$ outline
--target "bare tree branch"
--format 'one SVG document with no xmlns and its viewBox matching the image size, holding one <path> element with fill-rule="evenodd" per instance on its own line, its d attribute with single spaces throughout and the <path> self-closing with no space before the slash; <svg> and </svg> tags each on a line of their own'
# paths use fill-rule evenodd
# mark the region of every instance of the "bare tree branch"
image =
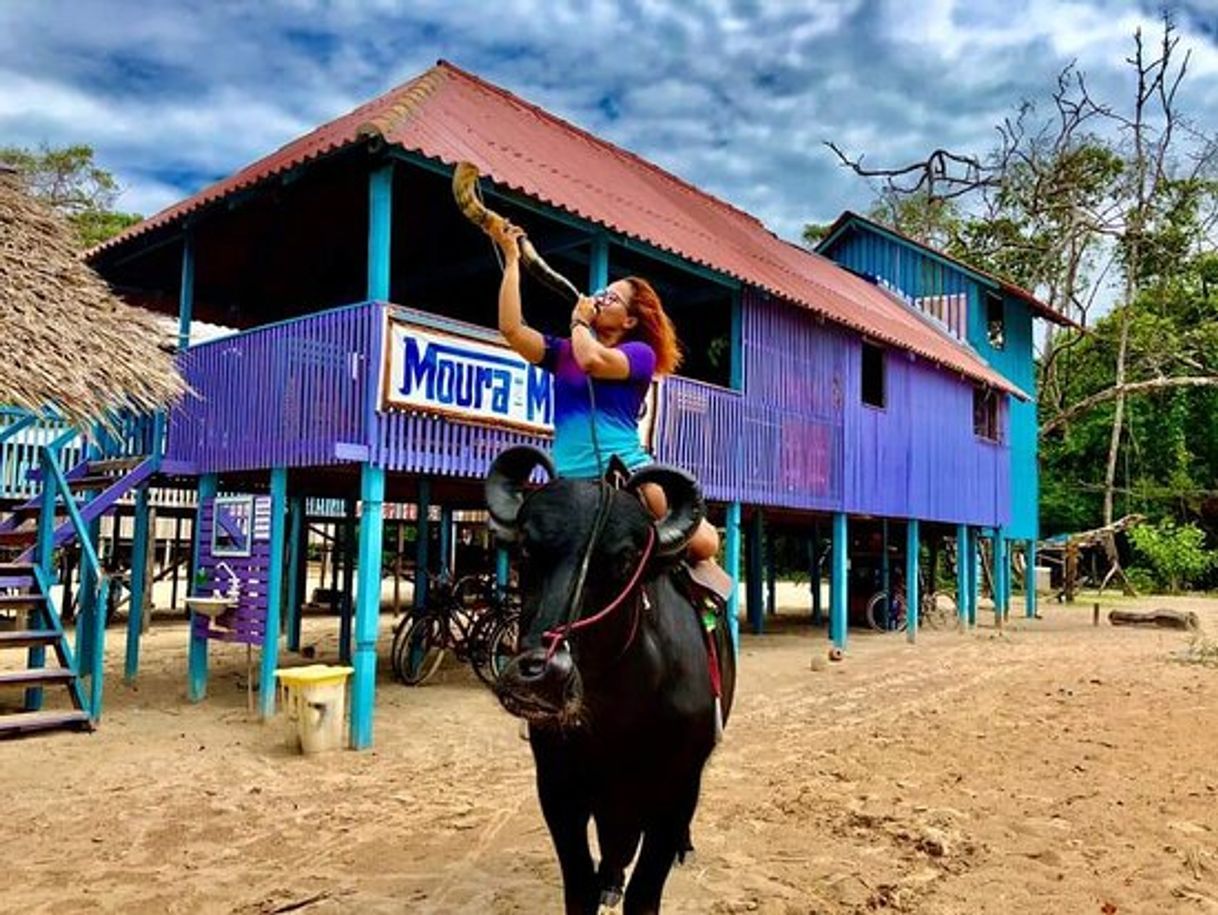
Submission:
<svg viewBox="0 0 1218 915">
<path fill-rule="evenodd" d="M 1131 394 L 1141 394 L 1174 388 L 1193 387 L 1218 387 L 1218 376 L 1175 376 L 1128 383 L 1112 387 L 1080 400 L 1061 413 L 1041 425 L 1041 434 L 1045 435 L 1064 425 L 1077 416 L 1100 404 Z"/>
</svg>

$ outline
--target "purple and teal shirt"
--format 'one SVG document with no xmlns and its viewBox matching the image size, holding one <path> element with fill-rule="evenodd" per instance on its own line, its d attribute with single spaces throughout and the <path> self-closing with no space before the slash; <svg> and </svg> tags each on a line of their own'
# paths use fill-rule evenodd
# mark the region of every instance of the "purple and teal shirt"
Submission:
<svg viewBox="0 0 1218 915">
<path fill-rule="evenodd" d="M 538 364 L 554 375 L 554 420 L 555 430 L 552 453 L 559 476 L 580 479 L 596 479 L 604 469 L 598 462 L 592 439 L 587 375 L 577 364 L 570 339 L 546 335 L 544 355 Z M 641 446 L 638 427 L 639 415 L 656 368 L 656 355 L 651 346 L 644 341 L 628 341 L 615 348 L 627 358 L 630 376 L 620 380 L 594 379 L 596 437 L 604 465 L 614 453 L 632 470 L 652 462 L 652 458 Z"/>
</svg>

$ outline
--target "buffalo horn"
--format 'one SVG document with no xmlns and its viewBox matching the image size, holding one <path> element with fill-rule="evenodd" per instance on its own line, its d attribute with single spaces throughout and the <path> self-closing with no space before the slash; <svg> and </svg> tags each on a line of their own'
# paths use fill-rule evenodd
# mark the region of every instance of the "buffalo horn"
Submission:
<svg viewBox="0 0 1218 915">
<path fill-rule="evenodd" d="M 493 530 L 502 540 L 515 540 L 517 517 L 525 498 L 524 487 L 534 469 L 538 467 L 543 468 L 551 479 L 557 475 L 550 456 L 534 446 L 520 445 L 505 450 L 496 457 L 487 475 L 485 483 L 485 496 Z"/>
<path fill-rule="evenodd" d="M 671 556 L 682 552 L 705 515 L 705 506 L 699 486 L 694 477 L 682 470 L 664 465 L 654 464 L 643 468 L 632 475 L 625 488 L 630 491 L 637 491 L 641 485 L 651 483 L 660 486 L 665 495 L 668 507 L 666 515 L 656 521 L 657 551 L 661 556 Z"/>
</svg>

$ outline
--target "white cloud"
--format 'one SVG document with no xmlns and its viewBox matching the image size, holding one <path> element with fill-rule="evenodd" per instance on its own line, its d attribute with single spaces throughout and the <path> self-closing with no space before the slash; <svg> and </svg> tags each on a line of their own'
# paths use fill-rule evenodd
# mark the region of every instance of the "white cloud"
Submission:
<svg viewBox="0 0 1218 915">
<path fill-rule="evenodd" d="M 1154 8 L 1134 9 L 1123 0 L 928 0 L 914 14 L 898 0 L 588 0 L 567 3 L 503 0 L 492 8 L 468 0 L 295 0 L 291 2 L 149 5 L 140 0 L 102 0 L 87 4 L 47 0 L 0 5 L 0 143 L 89 142 L 129 189 L 121 205 L 148 213 L 196 189 L 199 182 L 234 171 L 298 135 L 409 78 L 442 56 L 606 138 L 670 168 L 686 179 L 754 213 L 782 235 L 796 238 L 804 221 L 831 219 L 843 206 L 866 207 L 869 187 L 839 167 L 821 142 L 831 138 L 878 165 L 905 162 L 941 145 L 980 153 L 993 143 L 993 125 L 1023 97 L 1044 97 L 1058 70 L 1075 57 L 1098 91 L 1126 92 L 1122 64 L 1135 25 L 1157 32 Z M 1200 124 L 1218 123 L 1218 47 L 1185 16 L 1180 16 L 1184 42 L 1195 49 L 1185 100 Z"/>
</svg>

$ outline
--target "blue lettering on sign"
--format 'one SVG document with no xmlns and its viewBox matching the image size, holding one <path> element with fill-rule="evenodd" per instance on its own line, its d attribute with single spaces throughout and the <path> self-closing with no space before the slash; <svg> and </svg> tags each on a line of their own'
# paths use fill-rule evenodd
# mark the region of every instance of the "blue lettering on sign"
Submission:
<svg viewBox="0 0 1218 915">
<path fill-rule="evenodd" d="M 400 395 L 419 397 L 442 405 L 481 411 L 488 410 L 495 415 L 511 418 L 511 394 L 514 377 L 521 376 L 526 390 L 525 407 L 528 422 L 552 424 L 552 379 L 547 371 L 519 360 L 490 354 L 453 345 L 422 341 L 410 336 L 404 336 L 405 360 L 399 388 Z"/>
<path fill-rule="evenodd" d="M 528 420 L 534 422 L 552 424 L 552 377 L 549 372 L 537 366 L 528 365 L 526 408 Z"/>
</svg>

